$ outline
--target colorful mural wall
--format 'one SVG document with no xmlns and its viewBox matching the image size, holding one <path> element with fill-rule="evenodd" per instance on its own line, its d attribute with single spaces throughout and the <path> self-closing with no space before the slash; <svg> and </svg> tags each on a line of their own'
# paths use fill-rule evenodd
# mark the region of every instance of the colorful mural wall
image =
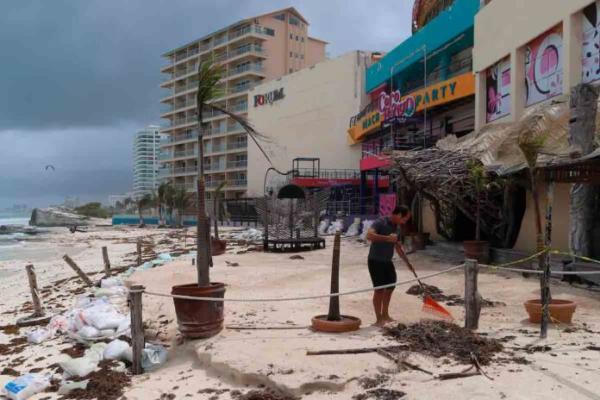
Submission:
<svg viewBox="0 0 600 400">
<path fill-rule="evenodd" d="M 596 1 L 583 10 L 583 36 L 582 59 L 582 81 L 586 84 L 600 79 L 600 1 Z"/>
<path fill-rule="evenodd" d="M 486 92 L 487 122 L 492 122 L 510 114 L 511 102 L 510 86 L 511 80 L 511 72 L 510 57 L 500 61 L 486 70 Z"/>
<path fill-rule="evenodd" d="M 530 106 L 546 100 L 563 93 L 563 80 L 562 55 L 563 44 L 562 25 L 548 31 L 532 41 L 527 45 L 525 59 L 526 85 L 526 106 Z"/>
</svg>

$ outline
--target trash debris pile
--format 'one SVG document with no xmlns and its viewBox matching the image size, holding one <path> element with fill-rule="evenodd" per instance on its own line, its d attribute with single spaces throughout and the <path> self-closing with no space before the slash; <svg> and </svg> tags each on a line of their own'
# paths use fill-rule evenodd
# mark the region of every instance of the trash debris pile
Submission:
<svg viewBox="0 0 600 400">
<path fill-rule="evenodd" d="M 464 306 L 464 300 L 461 296 L 457 295 L 445 295 L 441 289 L 433 285 L 423 284 L 424 287 L 427 294 L 436 301 L 443 302 L 450 306 Z M 416 284 L 409 288 L 406 292 L 406 294 L 418 296 L 423 296 L 423 286 Z M 506 304 L 502 302 L 494 301 L 486 299 L 481 299 L 481 307 L 491 307 L 506 306 Z"/>
<path fill-rule="evenodd" d="M 488 365 L 496 354 L 503 351 L 503 343 L 498 340 L 485 338 L 455 324 L 449 322 L 428 320 L 409 325 L 400 324 L 385 330 L 387 335 L 408 346 L 408 350 L 428 355 L 435 358 L 448 357 L 465 364 L 472 364 L 473 360 L 471 355 L 475 356 L 481 365 Z"/>
<path fill-rule="evenodd" d="M 173 257 L 168 253 L 161 253 L 154 259 L 150 261 L 147 261 L 137 267 L 131 267 L 122 274 L 123 276 L 128 277 L 134 273 L 138 271 L 142 271 L 154 268 L 155 267 L 173 261 Z"/>
<path fill-rule="evenodd" d="M 231 232 L 229 236 L 234 240 L 248 242 L 259 242 L 263 240 L 263 234 L 259 229 L 250 228 L 239 232 Z"/>
</svg>

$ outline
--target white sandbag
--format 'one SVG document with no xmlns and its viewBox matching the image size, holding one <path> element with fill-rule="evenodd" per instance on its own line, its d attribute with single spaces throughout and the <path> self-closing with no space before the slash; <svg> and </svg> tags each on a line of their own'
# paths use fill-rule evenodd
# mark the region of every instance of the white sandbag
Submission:
<svg viewBox="0 0 600 400">
<path fill-rule="evenodd" d="M 52 318 L 46 328 L 49 330 L 57 332 L 67 332 L 69 328 L 69 320 L 67 316 L 61 315 L 57 315 L 53 317 Z"/>
<path fill-rule="evenodd" d="M 39 344 L 54 336 L 54 331 L 52 331 L 48 329 L 43 328 L 39 328 L 27 334 L 27 339 L 29 343 L 38 344 Z"/>
<path fill-rule="evenodd" d="M 122 297 L 127 296 L 128 290 L 126 287 L 122 286 L 114 286 L 116 287 L 104 288 L 100 288 L 96 289 L 94 293 L 94 297 L 98 298 L 107 297 L 117 297 L 121 296 Z"/>
<path fill-rule="evenodd" d="M 374 222 L 374 220 L 364 220 L 362 223 L 362 229 L 361 234 L 360 236 L 363 241 L 366 241 L 366 237 L 367 233 L 371 226 Z"/>
<path fill-rule="evenodd" d="M 130 332 L 131 320 L 130 316 L 126 316 L 120 323 L 116 331 L 118 335 L 125 335 L 130 336 Z"/>
<path fill-rule="evenodd" d="M 103 354 L 108 344 L 101 342 L 99 343 L 94 343 L 90 348 L 85 351 L 84 356 L 92 360 L 100 362 L 103 358 Z"/>
<path fill-rule="evenodd" d="M 158 255 L 158 259 L 163 260 L 161 261 L 168 262 L 173 261 L 173 260 L 172 256 L 168 253 L 162 253 Z"/>
<path fill-rule="evenodd" d="M 101 280 L 101 284 L 100 287 L 103 288 L 110 288 L 118 286 L 123 286 L 123 282 L 120 278 L 116 277 L 108 277 L 110 278 L 105 278 Z"/>
<path fill-rule="evenodd" d="M 330 220 L 328 219 L 323 219 L 319 224 L 318 231 L 320 235 L 324 235 L 327 234 L 327 230 L 329 226 L 330 222 Z"/>
<path fill-rule="evenodd" d="M 355 218 L 353 223 L 352 223 L 348 229 L 345 234 L 347 236 L 358 236 L 360 230 L 361 222 L 360 218 Z"/>
<path fill-rule="evenodd" d="M 50 384 L 50 380 L 48 376 L 37 374 L 26 374 L 6 383 L 3 388 L 3 394 L 13 400 L 25 400 L 32 396 L 45 390 Z"/>
<path fill-rule="evenodd" d="M 77 335 L 85 339 L 91 339 L 96 338 L 101 336 L 99 330 L 92 326 L 86 325 L 81 328 L 77 331 Z"/>
<path fill-rule="evenodd" d="M 143 351 L 142 364 L 142 368 L 146 371 L 151 371 L 157 368 L 163 364 L 167 361 L 167 350 L 163 346 L 149 343 L 146 343 L 145 347 Z"/>
<path fill-rule="evenodd" d="M 93 307 L 83 310 L 82 315 L 85 321 L 99 330 L 110 329 L 117 329 L 124 316 L 124 315 L 120 313 L 110 304 L 100 304 Z"/>
<path fill-rule="evenodd" d="M 70 393 L 71 391 L 79 389 L 84 390 L 86 390 L 89 382 L 89 380 L 85 380 L 78 382 L 70 381 L 66 381 L 62 383 L 57 393 L 60 395 L 66 395 Z"/>
<path fill-rule="evenodd" d="M 338 219 L 330 225 L 327 231 L 328 234 L 334 234 L 339 231 L 342 232 L 343 232 L 344 226 L 343 220 L 339 219 Z"/>
<path fill-rule="evenodd" d="M 103 354 L 103 358 L 109 360 L 121 360 L 125 359 L 125 354 L 130 347 L 128 343 L 122 340 L 116 339 L 109 343 L 106 347 Z"/>
<path fill-rule="evenodd" d="M 59 366 L 63 369 L 64 375 L 67 379 L 73 377 L 83 377 L 87 375 L 96 370 L 97 367 L 100 360 L 86 356 L 74 359 L 68 356 L 67 355 L 65 361 L 59 362 Z"/>
</svg>

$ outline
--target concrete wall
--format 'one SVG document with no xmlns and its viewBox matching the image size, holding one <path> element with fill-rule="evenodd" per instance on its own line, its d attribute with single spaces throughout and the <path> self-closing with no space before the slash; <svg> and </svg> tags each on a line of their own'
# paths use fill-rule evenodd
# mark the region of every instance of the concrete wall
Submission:
<svg viewBox="0 0 600 400">
<path fill-rule="evenodd" d="M 570 217 L 569 213 L 570 195 L 570 184 L 556 184 L 554 192 L 552 228 L 552 248 L 567 252 L 569 248 L 569 229 Z M 524 251 L 530 253 L 535 253 L 537 247 L 536 242 L 535 213 L 531 193 L 527 191 L 527 201 L 526 211 L 522 221 L 521 227 L 517 241 L 514 247 L 515 250 Z M 538 188 L 540 196 L 540 209 L 542 217 L 542 229 L 545 230 L 546 189 L 545 185 L 540 184 Z"/>
<path fill-rule="evenodd" d="M 525 109 L 525 46 L 532 40 L 555 26 L 562 26 L 563 43 L 562 52 L 563 92 L 568 93 L 572 87 L 581 82 L 582 70 L 581 64 L 583 35 L 582 30 L 582 9 L 595 2 L 591 0 L 494 0 L 483 8 L 476 16 L 475 25 L 474 70 L 477 74 L 476 130 L 486 125 L 486 69 L 506 57 L 510 57 L 511 69 L 511 101 L 510 114 L 493 122 L 514 122 L 522 116 Z"/>
<path fill-rule="evenodd" d="M 306 58 L 305 63 L 306 66 L 312 66 L 326 59 L 326 42 L 313 38 L 308 37 L 308 40 L 305 53 Z"/>
<path fill-rule="evenodd" d="M 367 100 L 362 90 L 364 84 L 365 66 L 371 61 L 368 53 L 355 51 L 331 60 L 324 61 L 313 66 L 256 87 L 249 95 L 249 120 L 258 131 L 270 138 L 271 143 L 261 143 L 268 153 L 276 168 L 283 171 L 291 169 L 293 159 L 297 157 L 320 157 L 322 169 L 358 169 L 360 157 L 360 146 L 348 146 L 347 141 L 347 131 L 350 117 L 359 112 Z M 249 139 L 248 150 L 248 197 L 263 196 L 263 182 L 266 171 L 269 165 L 256 145 Z M 260 106 L 254 107 L 254 95 L 268 93 L 282 88 L 286 96 L 281 100 Z"/>
</svg>

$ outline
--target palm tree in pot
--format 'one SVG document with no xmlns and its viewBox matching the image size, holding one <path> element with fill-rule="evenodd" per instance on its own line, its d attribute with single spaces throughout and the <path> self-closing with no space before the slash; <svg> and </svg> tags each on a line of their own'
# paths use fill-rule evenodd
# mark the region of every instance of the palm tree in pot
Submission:
<svg viewBox="0 0 600 400">
<path fill-rule="evenodd" d="M 165 226 L 165 218 L 164 218 L 167 193 L 171 187 L 168 182 L 164 182 L 159 185 L 157 192 L 156 201 L 159 219 L 159 226 Z"/>
<path fill-rule="evenodd" d="M 209 269 L 212 264 L 210 229 L 206 208 L 204 168 L 204 145 L 203 140 L 206 128 L 203 119 L 205 112 L 225 114 L 238 123 L 255 143 L 271 165 L 271 161 L 258 142 L 258 138 L 265 138 L 254 130 L 246 119 L 228 110 L 211 102 L 222 94 L 222 89 L 218 86 L 225 72 L 223 66 L 210 60 L 200 64 L 198 69 L 197 76 L 196 110 L 198 121 L 197 161 L 198 169 L 196 201 L 197 209 L 197 233 L 196 237 L 197 251 L 197 282 L 192 284 L 173 286 L 172 294 L 200 297 L 224 298 L 225 283 L 211 282 Z M 187 338 L 203 338 L 215 335 L 223 328 L 223 302 L 188 300 L 175 298 L 175 305 L 180 332 Z"/>
</svg>

